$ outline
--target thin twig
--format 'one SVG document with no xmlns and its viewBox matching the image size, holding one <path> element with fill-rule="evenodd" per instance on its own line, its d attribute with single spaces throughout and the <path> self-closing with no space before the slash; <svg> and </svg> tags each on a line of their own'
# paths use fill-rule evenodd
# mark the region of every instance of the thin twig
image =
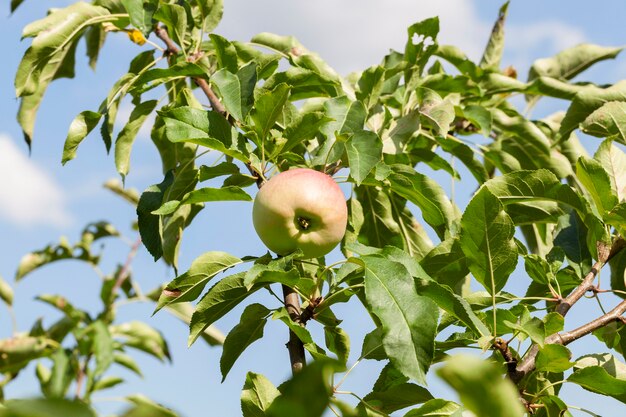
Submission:
<svg viewBox="0 0 626 417">
<path fill-rule="evenodd" d="M 598 260 L 593 266 L 588 274 L 584 278 L 582 283 L 557 305 L 556 311 L 564 317 L 572 306 L 585 295 L 588 291 L 597 290 L 593 283 L 597 275 L 603 266 L 614 256 L 626 247 L 626 242 L 623 238 L 619 238 L 613 242 L 611 247 L 604 245 L 598 245 Z M 568 332 L 558 333 L 546 337 L 544 344 L 557 344 L 566 345 L 586 335 L 615 321 L 624 321 L 623 315 L 626 310 L 626 299 L 617 305 L 614 309 L 603 315 L 578 328 Z M 510 370 L 509 377 L 516 383 L 520 382 L 523 377 L 534 370 L 536 358 L 539 352 L 539 346 L 535 344 L 529 350 L 522 360 L 514 370 Z"/>
<path fill-rule="evenodd" d="M 122 268 L 118 273 L 116 281 L 113 286 L 111 292 L 113 298 L 119 290 L 128 276 L 130 271 L 131 264 L 135 257 L 139 247 L 141 243 L 141 238 L 138 238 L 133 245 Z"/>
<path fill-rule="evenodd" d="M 229 119 L 228 114 L 224 106 L 211 88 L 209 84 L 205 79 L 198 77 L 193 77 L 192 79 L 203 92 L 208 99 L 212 109 L 228 119 Z M 154 31 L 155 35 L 164 42 L 167 48 L 164 52 L 167 56 L 176 55 L 181 51 L 170 37 L 165 28 L 161 26 L 157 26 Z M 197 59 L 201 54 L 194 54 L 193 58 Z M 232 119 L 228 121 L 232 123 Z"/>
</svg>

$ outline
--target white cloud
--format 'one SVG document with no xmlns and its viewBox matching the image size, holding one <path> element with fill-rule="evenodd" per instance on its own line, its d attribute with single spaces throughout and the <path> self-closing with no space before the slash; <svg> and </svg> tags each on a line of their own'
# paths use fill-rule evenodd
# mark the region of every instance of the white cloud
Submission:
<svg viewBox="0 0 626 417">
<path fill-rule="evenodd" d="M 507 29 L 507 46 L 519 50 L 527 50 L 541 46 L 547 46 L 555 52 L 574 46 L 586 40 L 585 34 L 579 29 L 559 21 L 551 20 L 548 20 L 522 26 L 518 25 L 513 25 Z"/>
<path fill-rule="evenodd" d="M 296 36 L 307 48 L 316 52 L 340 73 L 345 74 L 379 63 L 381 59 L 391 48 L 402 51 L 406 40 L 406 29 L 409 25 L 432 16 L 440 16 L 440 26 L 439 43 L 456 45 L 474 60 L 479 60 L 497 15 L 497 8 L 493 8 L 490 18 L 484 20 L 477 11 L 478 2 L 474 0 L 425 1 L 405 0 L 318 0 L 313 2 L 274 0 L 253 1 L 245 0 L 231 0 L 225 3 L 224 18 L 218 29 L 219 33 L 229 38 L 245 41 L 249 40 L 254 34 L 265 31 Z M 507 21 L 505 53 L 508 61 L 502 64 L 526 67 L 549 48 L 549 55 L 586 40 L 582 30 L 548 17 L 528 25 L 517 25 Z M 516 7 L 530 7 L 520 3 Z M 516 10 L 510 10 L 510 18 Z"/>
<path fill-rule="evenodd" d="M 247 41 L 255 34 L 265 31 L 296 36 L 309 49 L 317 52 L 339 72 L 344 74 L 379 63 L 391 48 L 402 51 L 407 37 L 406 27 L 431 16 L 440 16 L 440 42 L 456 44 L 472 58 L 479 58 L 491 26 L 480 22 L 472 0 L 455 0 L 453 5 L 449 2 L 418 2 L 411 0 L 382 1 L 378 0 L 320 0 L 313 2 L 286 2 L 282 0 L 251 1 L 243 0 L 232 0 L 225 3 L 224 19 L 217 31 L 230 38 Z M 269 14 L 267 10 L 281 10 Z"/>
<path fill-rule="evenodd" d="M 18 148 L 10 137 L 4 134 L 0 134 L 0 177 L 2 182 L 0 186 L 0 216 L 7 221 L 23 226 L 31 226 L 37 224 L 49 224 L 60 227 L 67 226 L 71 222 L 71 217 L 65 208 L 66 198 L 62 190 L 53 180 L 50 175 L 39 166 L 34 163 Z"/>
</svg>

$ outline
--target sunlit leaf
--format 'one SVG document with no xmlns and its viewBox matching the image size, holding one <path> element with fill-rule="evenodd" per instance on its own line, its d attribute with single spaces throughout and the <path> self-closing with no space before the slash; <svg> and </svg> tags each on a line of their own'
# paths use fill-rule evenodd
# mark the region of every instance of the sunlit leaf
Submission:
<svg viewBox="0 0 626 417">
<path fill-rule="evenodd" d="M 115 142 L 115 159 L 116 167 L 122 178 L 125 178 L 129 171 L 130 167 L 130 155 L 133 144 L 141 127 L 149 115 L 157 105 L 157 100 L 150 100 L 137 105 L 132 111 L 128 122 L 123 128 L 119 134 Z"/>
<path fill-rule="evenodd" d="M 554 78 L 568 80 L 573 78 L 594 64 L 603 60 L 615 58 L 623 48 L 603 47 L 598 45 L 583 43 L 564 50 L 552 57 L 539 59 L 534 62 L 530 69 L 528 77 L 529 81 L 541 76 L 546 76 Z"/>
<path fill-rule="evenodd" d="M 350 174 L 358 186 L 361 183 L 373 168 L 382 158 L 382 143 L 379 137 L 374 132 L 362 130 L 354 133 L 345 144 L 348 160 L 350 167 Z"/>
<path fill-rule="evenodd" d="M 497 20 L 494 24 L 489 40 L 480 62 L 480 68 L 491 69 L 498 71 L 502 57 L 504 46 L 504 27 L 509 3 L 507 0 L 500 9 Z"/>
<path fill-rule="evenodd" d="M 278 390 L 267 378 L 260 374 L 256 374 L 252 372 L 247 372 L 246 379 L 241 395 L 241 408 L 243 417 L 265 417 L 268 409 L 272 403 L 280 394 Z"/>
<path fill-rule="evenodd" d="M 242 314 L 240 321 L 228 334 L 224 342 L 222 354 L 220 361 L 220 368 L 222 375 L 222 381 L 224 380 L 234 364 L 246 348 L 259 339 L 263 337 L 263 331 L 270 312 L 267 308 L 260 304 L 249 304 Z"/>
<path fill-rule="evenodd" d="M 461 220 L 462 229 L 460 239 L 460 245 L 467 259 L 468 267 L 474 276 L 491 294 L 495 294 L 503 288 L 509 276 L 513 271 L 517 263 L 517 247 L 513 238 L 515 231 L 513 222 L 505 211 L 503 206 L 497 198 L 486 187 L 482 187 L 474 196 L 468 205 Z"/>
<path fill-rule="evenodd" d="M 160 296 L 156 309 L 156 311 L 170 304 L 188 301 L 192 301 L 199 297 L 207 283 L 215 276 L 220 273 L 241 263 L 242 260 L 225 252 L 211 251 L 203 254 L 195 259 L 190 266 L 188 271 L 176 278 L 167 285 Z"/>
<path fill-rule="evenodd" d="M 404 266 L 396 262 L 376 257 L 363 257 L 365 272 L 365 289 L 366 299 L 372 312 L 381 320 L 383 331 L 383 343 L 385 350 L 395 367 L 407 376 L 419 383 L 424 383 L 426 374 L 434 353 L 434 340 L 436 325 L 438 317 L 438 311 L 431 299 L 417 295 L 413 279 Z"/>
<path fill-rule="evenodd" d="M 521 404 L 516 387 L 511 381 L 503 378 L 500 369 L 490 362 L 474 356 L 464 355 L 454 355 L 446 360 L 441 368 L 437 370 L 437 374 L 449 384 L 459 395 L 463 405 L 477 415 L 483 417 L 500 417 L 504 416 L 519 417 L 525 415 L 525 411 Z"/>
<path fill-rule="evenodd" d="M 249 290 L 244 283 L 245 271 L 223 278 L 216 284 L 200 299 L 192 316 L 190 326 L 189 345 L 191 345 L 205 329 L 227 313 L 259 288 L 254 286 Z"/>
</svg>

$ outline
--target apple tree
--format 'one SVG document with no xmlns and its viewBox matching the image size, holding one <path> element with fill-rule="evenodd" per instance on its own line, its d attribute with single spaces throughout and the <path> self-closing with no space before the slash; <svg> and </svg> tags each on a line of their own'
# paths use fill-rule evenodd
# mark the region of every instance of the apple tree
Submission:
<svg viewBox="0 0 626 417">
<path fill-rule="evenodd" d="M 133 205 L 139 238 L 119 268 L 102 276 L 102 312 L 95 316 L 76 308 L 61 295 L 39 297 L 65 315 L 50 327 L 35 322 L 31 329 L 0 342 L 2 386 L 19 377 L 31 362 L 43 396 L 38 399 L 5 399 L 0 416 L 93 416 L 91 394 L 124 381 L 109 374 L 114 362 L 140 373 L 132 355 L 136 348 L 164 360 L 169 354 L 166 339 L 141 319 L 118 323 L 115 312 L 119 300 L 153 300 L 157 316 L 171 312 L 189 325 L 189 341 L 221 345 L 220 368 L 224 379 L 243 352 L 260 339 L 269 320 L 284 324 L 288 355 L 293 377 L 277 387 L 262 375 L 250 371 L 242 382 L 241 407 L 243 417 L 322 416 L 572 416 L 572 410 L 559 393 L 563 384 L 574 384 L 599 395 L 626 402 L 625 250 L 626 218 L 626 84 L 599 85 L 571 80 L 595 63 L 615 57 L 622 49 L 584 44 L 535 61 L 526 77 L 502 65 L 507 4 L 502 5 L 480 62 L 473 62 L 457 47 L 438 43 L 439 20 L 435 17 L 410 25 L 404 50 L 390 52 L 376 65 L 344 77 L 293 37 L 261 32 L 249 41 L 227 39 L 214 31 L 222 15 L 222 0 L 93 0 L 55 9 L 24 28 L 23 36 L 31 42 L 16 73 L 15 86 L 20 105 L 17 117 L 29 147 L 37 145 L 32 126 L 48 85 L 57 79 L 74 75 L 76 45 L 84 39 L 90 65 L 95 66 L 107 36 L 126 36 L 142 48 L 98 108 L 82 111 L 70 123 L 61 163 L 71 163 L 84 139 L 101 137 L 123 182 L 130 173 L 131 151 L 140 127 L 155 113 L 150 135 L 161 159 L 164 173 L 139 195 L 113 182 L 107 187 Z M 205 206 L 217 201 L 237 201 L 250 207 L 258 188 L 264 197 L 254 224 L 271 251 L 264 254 L 206 252 L 188 265 L 179 265 L 178 254 L 184 234 Z M 98 266 L 94 242 L 119 236 L 113 225 L 103 222 L 88 225 L 78 243 L 63 241 L 24 256 L 14 279 L 20 280 L 39 267 L 65 258 Z M 171 268 L 172 281 L 143 293 L 128 270 L 137 250 L 145 250 Z M 369 393 L 345 393 L 340 387 L 354 366 L 365 360 L 384 364 Z M 353 340 L 334 311 L 340 302 L 358 305 L 373 330 L 362 340 Z M 128 415 L 171 416 L 175 413 L 144 397 L 130 396 Z M 570 324 L 567 315 L 584 296 L 597 299 L 599 307 L 582 326 Z M 432 171 L 475 190 L 469 202 L 461 208 Z M 537 121 L 527 116 L 540 99 L 560 98 L 564 110 Z M 574 358 L 567 346 L 584 337 L 596 337 L 606 349 Z M 223 335 L 212 326 L 238 306 L 244 306 L 239 323 Z M 457 398 L 443 398 L 425 384 L 433 372 L 459 394 Z M 312 176 L 299 184 L 269 185 L 298 167 Z M 133 101 L 131 117 L 118 133 L 113 128 L 123 99 Z M 341 184 L 348 201 L 316 189 L 332 177 Z M 339 230 L 339 237 L 316 234 L 311 215 Z M 323 256 L 340 240 L 341 261 L 328 264 Z M 2 280 L 0 295 L 10 307 L 13 288 Z M 258 291 L 274 294 L 273 303 L 255 302 Z M 296 234 L 280 231 L 279 222 L 301 227 Z M 524 280 L 523 284 L 509 282 L 514 271 Z M 308 214 L 292 215 L 301 202 Z M 604 268 L 611 279 L 597 280 Z M 207 152 L 217 162 L 203 164 Z M 14 11 L 24 0 L 11 0 Z M 314 202 L 331 205 L 321 210 Z"/>
</svg>

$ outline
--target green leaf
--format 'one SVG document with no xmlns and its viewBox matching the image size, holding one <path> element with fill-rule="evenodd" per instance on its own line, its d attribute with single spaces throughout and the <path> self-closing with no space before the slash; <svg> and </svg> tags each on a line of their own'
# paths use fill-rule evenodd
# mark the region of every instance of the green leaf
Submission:
<svg viewBox="0 0 626 417">
<path fill-rule="evenodd" d="M 391 386 L 384 390 L 375 390 L 364 397 L 363 400 L 367 404 L 384 413 L 392 413 L 398 410 L 433 399 L 433 397 L 427 389 L 412 383 L 399 383 Z"/>
<path fill-rule="evenodd" d="M 146 37 L 152 29 L 152 16 L 156 10 L 156 7 L 150 2 L 146 2 L 142 0 L 120 0 L 129 14 L 130 22 L 133 26 L 142 32 Z"/>
<path fill-rule="evenodd" d="M 297 39 L 292 36 L 282 36 L 270 33 L 261 33 L 251 38 L 251 43 L 261 45 L 279 52 L 283 55 L 286 55 L 290 62 L 295 67 L 299 67 L 309 70 L 323 78 L 328 80 L 339 81 L 339 77 L 335 71 L 315 53 L 311 52 L 300 43 Z"/>
<path fill-rule="evenodd" d="M 218 274 L 243 262 L 241 259 L 224 252 L 215 251 L 211 251 L 203 254 L 195 259 L 192 263 L 188 271 L 171 281 L 164 289 L 159 298 L 155 312 L 168 305 L 188 301 L 192 301 L 199 297 L 208 282 Z"/>
<path fill-rule="evenodd" d="M 551 172 L 545 169 L 540 169 L 531 171 L 522 170 L 517 172 L 513 172 L 493 179 L 485 183 L 485 187 L 493 194 L 506 206 L 517 203 L 526 202 L 531 202 L 534 200 L 553 201 L 573 208 L 584 218 L 587 213 L 587 209 L 584 204 L 580 196 L 575 193 L 569 185 L 563 183 Z"/>
<path fill-rule="evenodd" d="M 0 372 L 14 372 L 26 366 L 32 360 L 49 355 L 52 351 L 51 347 L 56 344 L 52 341 L 43 337 L 17 336 L 12 338 L 0 340 Z"/>
<path fill-rule="evenodd" d="M 285 144 L 275 150 L 275 155 L 279 152 L 287 152 L 291 150 L 300 143 L 306 140 L 312 139 L 320 132 L 322 127 L 330 121 L 330 119 L 320 112 L 309 112 L 311 113 L 298 114 L 298 117 L 289 124 L 283 133 L 283 135 L 287 140 Z"/>
<path fill-rule="evenodd" d="M 553 57 L 539 59 L 534 62 L 529 71 L 528 80 L 530 81 L 541 76 L 545 76 L 559 79 L 570 80 L 594 64 L 601 61 L 614 58 L 620 53 L 623 48 L 604 47 L 591 44 L 583 43 L 564 50 L 560 52 Z"/>
<path fill-rule="evenodd" d="M 272 320 L 279 320 L 286 324 L 288 327 L 297 337 L 303 344 L 305 349 L 315 358 L 313 359 L 327 360 L 328 358 L 325 353 L 314 341 L 310 332 L 299 323 L 295 322 L 285 307 L 277 309 L 272 316 Z"/>
<path fill-rule="evenodd" d="M 93 386 L 92 391 L 97 391 L 105 389 L 111 388 L 124 382 L 124 378 L 113 376 L 105 376 L 95 382 Z"/>
<path fill-rule="evenodd" d="M 408 39 L 405 47 L 404 58 L 409 65 L 417 67 L 417 75 L 421 74 L 428 60 L 437 49 L 436 37 L 439 31 L 439 21 L 438 17 L 433 17 L 414 24 L 408 27 Z M 406 79 L 410 79 L 410 72 L 409 77 L 405 76 Z"/>
<path fill-rule="evenodd" d="M 593 113 L 609 102 L 617 101 L 621 102 L 626 101 L 626 81 L 621 81 L 606 88 L 590 87 L 577 93 L 567 111 L 563 119 L 559 130 L 558 137 L 561 141 L 567 139 L 571 133 L 576 129 Z"/>
<path fill-rule="evenodd" d="M 455 402 L 442 399 L 434 399 L 427 401 L 421 406 L 411 410 L 404 415 L 404 417 L 457 417 L 461 407 Z"/>
<path fill-rule="evenodd" d="M 254 109 L 252 111 L 251 118 L 254 123 L 256 133 L 260 142 L 266 141 L 269 133 L 278 119 L 281 115 L 284 107 L 288 100 L 290 89 L 288 85 L 283 83 L 278 85 L 273 90 L 264 90 L 256 97 Z"/>
<path fill-rule="evenodd" d="M 143 71 L 134 78 L 133 83 L 128 90 L 131 94 L 138 95 L 167 82 L 171 82 L 178 79 L 184 79 L 187 77 L 202 78 L 206 78 L 206 69 L 199 65 L 191 62 L 182 61 L 174 64 L 166 68 L 154 68 Z"/>
<path fill-rule="evenodd" d="M 109 329 L 112 337 L 119 337 L 123 339 L 122 344 L 140 350 L 153 356 L 162 361 L 165 359 L 171 359 L 168 346 L 166 341 L 161 333 L 145 323 L 137 321 L 132 321 L 123 324 L 110 326 Z"/>
<path fill-rule="evenodd" d="M 205 329 L 230 311 L 248 296 L 260 288 L 260 286 L 254 286 L 249 290 L 244 283 L 245 272 L 241 272 L 222 279 L 216 284 L 200 299 L 192 316 L 190 326 L 190 332 L 188 344 L 191 345 Z"/>
<path fill-rule="evenodd" d="M 306 366 L 291 379 L 281 385 L 281 395 L 274 400 L 267 411 L 266 417 L 320 417 L 324 412 L 329 404 L 332 393 L 332 388 L 329 383 L 331 376 L 336 372 L 342 370 L 342 367 L 334 361 L 326 360 L 321 361 L 314 361 Z"/>
<path fill-rule="evenodd" d="M 42 387 L 43 392 L 47 397 L 56 398 L 62 398 L 66 395 L 70 385 L 73 380 L 75 370 L 72 369 L 71 360 L 72 353 L 63 349 L 57 349 L 51 356 L 52 364 L 53 362 L 52 370 L 46 382 Z"/>
<path fill-rule="evenodd" d="M 492 123 L 492 117 L 491 112 L 484 107 L 477 105 L 467 105 L 462 109 L 464 117 L 465 117 L 479 130 L 482 135 L 487 136 L 491 133 Z"/>
<path fill-rule="evenodd" d="M 388 359 L 388 357 L 384 350 L 383 341 L 383 330 L 381 327 L 377 327 L 372 331 L 365 335 L 362 346 L 360 358 L 378 360 L 384 360 Z"/>
<path fill-rule="evenodd" d="M 165 123 L 165 133 L 168 140 L 175 143 L 182 142 L 192 143 L 216 150 L 241 161 L 247 162 L 249 152 L 246 148 L 245 140 L 241 140 L 237 130 L 229 124 L 227 120 L 218 113 L 185 106 L 159 112 Z"/>
<path fill-rule="evenodd" d="M 427 88 L 419 88 L 417 91 L 420 104 L 419 109 L 420 117 L 423 124 L 434 128 L 438 135 L 442 136 L 446 136 L 455 117 L 454 105 L 448 99 L 444 99 L 436 92 Z"/>
<path fill-rule="evenodd" d="M 113 360 L 116 364 L 120 365 L 136 374 L 141 377 L 143 377 L 141 370 L 138 365 L 135 361 L 131 356 L 124 353 L 118 352 L 113 352 Z"/>
<path fill-rule="evenodd" d="M 358 81 L 358 90 L 356 94 L 358 100 L 364 103 L 368 110 L 372 109 L 379 101 L 384 85 L 385 68 L 381 66 L 373 66 L 364 71 L 361 75 Z"/>
<path fill-rule="evenodd" d="M 95 411 L 85 403 L 79 400 L 71 400 L 60 398 L 39 398 L 37 399 L 15 399 L 9 400 L 4 403 L 4 408 L 0 408 L 0 416 L 5 417 L 59 417 L 63 416 L 82 417 L 97 417 Z"/>
<path fill-rule="evenodd" d="M 602 166 L 608 174 L 611 182 L 611 187 L 620 202 L 626 200 L 626 154 L 619 148 L 613 144 L 611 140 L 604 140 L 598 148 L 594 156 L 594 157 Z"/>
<path fill-rule="evenodd" d="M 225 38 L 212 32 L 209 36 L 215 48 L 216 56 L 220 69 L 225 69 L 234 74 L 236 74 L 238 69 L 238 62 L 237 51 L 232 43 Z"/>
<path fill-rule="evenodd" d="M 626 251 L 622 250 L 613 257 L 609 262 L 611 275 L 610 279 L 611 283 L 611 289 L 621 291 L 626 291 Z M 622 298 L 626 298 L 626 293 L 619 293 L 617 292 L 614 294 Z M 626 346 L 626 336 L 624 339 L 624 346 Z M 626 350 L 622 353 L 626 354 Z M 626 229 L 626 226 L 623 228 Z M 626 223 L 626 216 L 625 221 Z"/>
<path fill-rule="evenodd" d="M 626 102 L 610 101 L 598 108 L 585 118 L 580 127 L 581 131 L 589 135 L 604 138 L 614 138 L 622 143 L 626 143 Z"/>
<path fill-rule="evenodd" d="M 89 59 L 89 64 L 92 69 L 95 70 L 96 66 L 99 56 L 101 50 L 104 45 L 107 33 L 102 25 L 97 25 L 88 27 L 84 36 L 86 43 L 86 53 Z"/>
<path fill-rule="evenodd" d="M 220 361 L 220 368 L 222 375 L 222 383 L 227 375 L 236 361 L 246 348 L 259 339 L 263 337 L 263 331 L 270 311 L 265 306 L 256 303 L 248 305 L 241 315 L 240 321 L 228 334 L 224 342 L 223 349 Z"/>
<path fill-rule="evenodd" d="M 438 318 L 438 310 L 431 300 L 416 293 L 414 281 L 407 270 L 402 264 L 382 258 L 367 256 L 359 259 L 364 263 L 365 275 L 364 281 L 366 298 L 370 311 L 380 319 L 383 330 L 383 342 L 386 353 L 395 367 L 407 376 L 419 383 L 425 383 L 425 376 L 433 357 L 434 351 L 434 340 Z"/>
<path fill-rule="evenodd" d="M 245 285 L 250 288 L 257 283 L 281 283 L 292 288 L 297 284 L 301 277 L 298 269 L 294 267 L 291 261 L 293 259 L 293 255 L 289 255 L 289 258 L 278 258 L 280 259 L 270 261 L 267 265 L 262 263 L 255 264 L 246 274 L 245 281 Z"/>
<path fill-rule="evenodd" d="M 218 25 L 222 18 L 224 6 L 223 4 L 223 0 L 203 0 L 197 2 L 199 8 L 201 12 L 203 18 L 201 26 L 203 31 L 206 33 L 211 33 Z"/>
<path fill-rule="evenodd" d="M 227 186 L 222 188 L 213 188 L 207 187 L 198 189 L 190 192 L 185 195 L 180 202 L 174 200 L 164 203 L 159 209 L 152 212 L 153 214 L 162 215 L 170 215 L 181 205 L 220 201 L 252 201 L 252 197 L 240 188 L 233 186 Z"/>
<path fill-rule="evenodd" d="M 178 417 L 178 415 L 167 408 L 139 394 L 134 394 L 136 395 L 127 396 L 126 399 L 135 405 L 125 412 L 121 417 Z"/>
<path fill-rule="evenodd" d="M 165 192 L 173 182 L 173 175 L 169 172 L 165 177 L 162 183 L 153 185 L 149 187 L 142 193 L 137 206 L 138 226 L 142 242 L 155 261 L 159 259 L 163 255 L 162 236 L 162 225 L 159 216 L 151 213 L 160 207 L 165 196 Z"/>
<path fill-rule="evenodd" d="M 321 74 L 316 70 L 312 70 L 299 67 L 290 67 L 287 71 L 275 73 L 266 80 L 263 89 L 272 89 L 282 83 L 288 84 L 291 88 L 290 100 L 295 101 L 315 97 L 335 97 L 342 94 L 341 84 L 335 77 L 331 77 Z"/>
<path fill-rule="evenodd" d="M 453 388 L 459 395 L 464 406 L 478 416 L 485 417 L 520 417 L 526 414 L 521 404 L 516 387 L 511 381 L 503 378 L 500 369 L 490 362 L 473 356 L 465 355 L 456 355 L 445 360 L 444 365 L 437 370 L 437 374 Z"/>
<path fill-rule="evenodd" d="M 155 100 L 150 100 L 137 105 L 132 111 L 128 122 L 119 133 L 115 143 L 115 159 L 116 167 L 121 176 L 125 178 L 129 171 L 130 165 L 130 153 L 138 132 L 148 116 L 154 109 L 159 101 Z"/>
<path fill-rule="evenodd" d="M 567 378 L 567 381 L 574 383 L 589 391 L 600 394 L 612 397 L 626 404 L 626 379 L 618 378 L 613 375 L 609 374 L 605 368 L 601 366 L 588 366 L 577 370 Z"/>
<path fill-rule="evenodd" d="M 504 32 L 504 24 L 506 19 L 509 3 L 507 0 L 501 7 L 499 11 L 498 17 L 494 25 L 487 45 L 480 62 L 480 67 L 486 69 L 490 69 L 498 71 L 499 69 L 504 47 L 504 41 L 505 37 Z"/>
<path fill-rule="evenodd" d="M 105 372 L 114 361 L 113 350 L 114 342 L 106 324 L 101 320 L 97 320 L 88 327 L 93 331 L 92 338 L 92 343 L 91 350 L 95 357 L 96 366 L 94 372 L 94 376 L 98 376 Z"/>
<path fill-rule="evenodd" d="M 439 184 L 427 176 L 417 172 L 413 169 L 404 165 L 396 164 L 392 166 L 392 174 L 388 177 L 392 191 L 418 206 L 422 213 L 424 219 L 437 233 L 440 238 L 444 236 L 445 232 L 451 228 L 454 223 L 458 220 L 459 215 L 458 210 L 451 202 Z"/>
<path fill-rule="evenodd" d="M 465 278 L 469 273 L 466 257 L 461 248 L 458 237 L 446 239 L 432 249 L 420 262 L 421 265 L 427 274 L 441 284 L 447 285 L 451 288 L 456 288 Z"/>
<path fill-rule="evenodd" d="M 361 101 L 353 101 L 345 96 L 341 96 L 330 99 L 324 102 L 324 112 L 327 117 L 333 120 L 325 124 L 320 131 L 328 138 L 334 137 L 336 131 L 340 134 L 354 133 L 362 131 L 367 117 L 367 111 Z"/>
<path fill-rule="evenodd" d="M 571 368 L 576 363 L 570 362 L 571 352 L 565 346 L 554 344 L 547 344 L 540 349 L 536 359 L 536 370 L 541 371 L 552 372 L 556 373 L 563 372 Z"/>
<path fill-rule="evenodd" d="M 222 69 L 218 71 L 211 76 L 211 82 L 215 86 L 222 97 L 222 102 L 226 109 L 235 119 L 243 122 L 253 106 L 254 100 L 254 89 L 257 79 L 256 68 L 256 64 L 253 62 L 241 68 L 235 75 L 226 69 Z"/>
<path fill-rule="evenodd" d="M 503 288 L 509 276 L 513 271 L 517 263 L 517 247 L 514 240 L 515 227 L 512 220 L 505 211 L 499 199 L 492 194 L 487 187 L 483 186 L 474 196 L 468 205 L 461 219 L 461 226 L 460 245 L 467 259 L 468 266 L 474 277 L 493 295 Z"/>
<path fill-rule="evenodd" d="M 189 226 L 190 223 L 204 206 L 201 204 L 192 204 L 179 207 L 167 220 L 163 228 L 163 238 L 162 242 L 163 250 L 163 258 L 166 263 L 178 269 L 178 256 L 182 241 L 182 237 L 184 229 Z"/>
<path fill-rule="evenodd" d="M 17 120 L 22 129 L 25 140 L 30 148 L 33 138 L 36 115 L 44 95 L 50 82 L 62 74 L 62 68 L 66 62 L 66 56 L 73 56 L 77 43 L 77 41 L 67 47 L 48 60 L 37 78 L 37 82 L 33 85 L 33 90 L 20 97 L 20 104 L 17 116 Z M 18 77 L 25 71 L 30 72 L 36 64 L 28 53 L 33 50 L 31 46 L 27 51 L 16 74 L 16 85 L 17 87 Z"/>
<path fill-rule="evenodd" d="M 327 348 L 337 356 L 337 360 L 345 366 L 349 357 L 350 349 L 350 340 L 348 335 L 342 328 L 335 326 L 324 326 L 325 343 Z"/>
<path fill-rule="evenodd" d="M 0 299 L 4 301 L 8 306 L 12 306 L 13 302 L 13 290 L 9 283 L 0 276 Z"/>
<path fill-rule="evenodd" d="M 612 188 L 611 179 L 601 163 L 594 159 L 587 158 L 583 156 L 579 158 L 576 164 L 576 175 L 591 196 L 600 216 L 601 217 L 611 209 L 618 203 L 618 199 L 614 189 Z"/>
<path fill-rule="evenodd" d="M 456 318 L 479 337 L 490 335 L 490 331 L 486 326 L 473 311 L 471 307 L 467 301 L 461 297 L 453 293 L 448 287 L 431 280 L 421 279 L 416 279 L 417 292 L 421 295 L 428 297 L 436 303 L 438 307 L 445 311 Z"/>
<path fill-rule="evenodd" d="M 240 172 L 238 166 L 231 162 L 222 162 L 218 165 L 210 166 L 202 165 L 199 170 L 199 181 L 204 181 L 221 176 L 235 174 Z"/>
<path fill-rule="evenodd" d="M 22 4 L 24 0 L 11 0 L 10 9 L 11 13 L 12 13 Z"/>
<path fill-rule="evenodd" d="M 83 140 L 97 125 L 102 117 L 100 113 L 89 111 L 83 111 L 73 120 L 69 128 L 68 134 L 64 146 L 62 160 L 62 165 L 75 158 L 77 148 Z"/>
<path fill-rule="evenodd" d="M 369 131 L 361 130 L 354 133 L 345 144 L 350 170 L 350 175 L 358 186 L 365 179 L 374 166 L 380 162 L 382 158 L 382 142 L 376 133 Z"/>
<path fill-rule="evenodd" d="M 47 84 L 62 65 L 63 59 L 71 44 L 82 31 L 91 24 L 114 20 L 117 17 L 104 17 L 111 14 L 107 9 L 84 2 L 78 2 L 64 8 L 54 10 L 43 19 L 28 24 L 23 30 L 22 37 L 36 37 L 26 52 L 16 74 L 15 83 L 17 97 L 29 95 L 41 90 L 41 83 Z M 44 77 L 49 63 L 54 59 L 53 67 L 56 67 L 49 76 Z"/>
<path fill-rule="evenodd" d="M 493 124 L 494 128 L 506 133 L 505 140 L 502 145 L 506 145 L 509 152 L 515 152 L 515 156 L 519 159 L 525 158 L 531 166 L 524 166 L 524 168 L 542 168 L 550 166 L 550 141 L 544 133 L 540 130 L 538 126 L 518 113 L 508 114 L 499 109 L 492 109 Z"/>
<path fill-rule="evenodd" d="M 243 417 L 265 417 L 267 411 L 272 403 L 281 393 L 275 387 L 267 378 L 260 374 L 256 374 L 252 372 L 247 372 L 246 379 L 241 395 L 241 408 Z"/>
<path fill-rule="evenodd" d="M 186 43 L 189 34 L 187 30 L 187 14 L 185 9 L 182 5 L 159 2 L 159 8 L 153 15 L 154 19 L 164 23 L 167 27 L 167 31 L 172 40 L 180 46 L 184 48 L 187 46 Z"/>
<path fill-rule="evenodd" d="M 522 333 L 522 337 L 518 336 L 521 340 L 525 339 L 525 335 L 531 338 L 532 341 L 541 347 L 544 347 L 544 341 L 546 336 L 545 323 L 536 317 L 526 318 L 520 318 L 517 323 L 514 323 L 504 319 L 504 324 L 508 327 Z"/>
</svg>

